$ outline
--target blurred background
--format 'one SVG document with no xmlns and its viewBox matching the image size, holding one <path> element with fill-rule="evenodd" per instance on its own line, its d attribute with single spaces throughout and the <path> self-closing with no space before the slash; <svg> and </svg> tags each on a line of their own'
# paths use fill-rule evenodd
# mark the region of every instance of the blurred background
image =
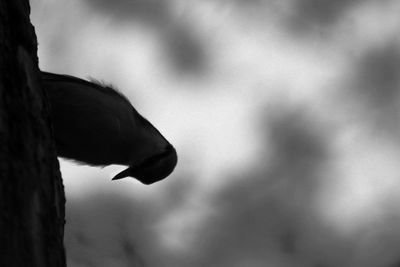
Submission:
<svg viewBox="0 0 400 267">
<path fill-rule="evenodd" d="M 40 66 L 42 70 L 101 80 L 119 88 L 139 111 L 154 124 L 177 149 L 179 161 L 176 171 L 164 181 L 146 187 L 133 179 L 109 181 L 123 166 L 111 166 L 102 169 L 82 166 L 60 159 L 67 199 L 66 247 L 69 267 L 148 267 L 243 267 L 296 267 L 393 267 L 400 266 L 400 117 L 400 1 L 396 0 L 127 0 L 31 0 L 33 22 L 38 37 Z"/>
</svg>

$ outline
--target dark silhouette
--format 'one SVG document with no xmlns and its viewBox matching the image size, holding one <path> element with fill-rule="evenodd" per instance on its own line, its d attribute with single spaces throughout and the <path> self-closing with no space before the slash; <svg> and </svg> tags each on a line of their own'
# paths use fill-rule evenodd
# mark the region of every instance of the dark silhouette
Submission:
<svg viewBox="0 0 400 267">
<path fill-rule="evenodd" d="M 174 148 L 149 121 L 142 117 L 123 95 L 111 87 L 65 75 L 42 72 L 43 84 L 49 99 L 54 128 L 57 151 L 59 156 L 75 160 L 95 166 L 102 166 L 114 164 L 126 165 L 130 167 L 116 175 L 113 180 L 119 179 L 130 176 L 136 178 L 144 184 L 151 184 L 167 177 L 175 168 L 177 161 L 177 155 Z"/>
<path fill-rule="evenodd" d="M 41 85 L 40 73 L 38 67 L 36 35 L 29 19 L 30 8 L 28 0 L 0 0 L 0 266 L 62 267 L 66 265 L 63 241 L 65 216 L 64 207 L 65 202 L 64 191 L 52 137 L 48 110 Z"/>
</svg>

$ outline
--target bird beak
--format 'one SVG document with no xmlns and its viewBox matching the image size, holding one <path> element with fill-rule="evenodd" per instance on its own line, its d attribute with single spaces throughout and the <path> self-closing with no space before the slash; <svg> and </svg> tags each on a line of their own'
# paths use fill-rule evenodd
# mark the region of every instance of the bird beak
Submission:
<svg viewBox="0 0 400 267">
<path fill-rule="evenodd" d="M 113 177 L 112 180 L 117 180 L 127 177 L 131 176 L 131 171 L 132 167 L 128 168 L 122 171 Z"/>
<path fill-rule="evenodd" d="M 116 180 L 121 179 L 127 177 L 133 177 L 140 181 L 141 183 L 146 184 L 151 184 L 161 180 L 167 177 L 174 169 L 177 163 L 177 155 L 175 150 L 170 144 L 166 150 L 158 154 L 152 156 L 147 159 L 140 164 L 136 166 L 132 166 L 124 170 L 116 175 L 112 180 Z"/>
<path fill-rule="evenodd" d="M 158 181 L 158 179 L 141 179 L 139 175 L 135 175 L 139 172 L 140 172 L 140 168 L 136 167 L 129 167 L 116 175 L 111 179 L 112 181 L 121 179 L 127 177 L 133 177 L 140 181 L 143 185 L 144 184 L 148 185 Z"/>
</svg>

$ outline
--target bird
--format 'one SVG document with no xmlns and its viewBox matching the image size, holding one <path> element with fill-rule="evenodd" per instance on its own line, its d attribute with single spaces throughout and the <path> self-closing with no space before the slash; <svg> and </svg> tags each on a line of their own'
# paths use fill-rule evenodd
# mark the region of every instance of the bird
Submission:
<svg viewBox="0 0 400 267">
<path fill-rule="evenodd" d="M 73 160 L 82 164 L 102 167 L 114 164 L 124 165 L 128 167 L 111 179 L 116 180 L 128 177 L 132 177 L 147 185 L 160 181 L 170 175 L 176 167 L 178 158 L 176 150 L 158 130 L 145 118 L 138 112 L 124 95 L 112 86 L 101 83 L 95 80 L 85 80 L 72 76 L 41 71 L 42 86 L 49 103 L 50 116 L 52 123 L 57 156 Z"/>
</svg>

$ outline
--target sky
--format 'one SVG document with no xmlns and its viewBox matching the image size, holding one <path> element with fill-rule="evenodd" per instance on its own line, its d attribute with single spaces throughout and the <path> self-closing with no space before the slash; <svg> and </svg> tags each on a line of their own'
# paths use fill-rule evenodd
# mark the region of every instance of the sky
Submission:
<svg viewBox="0 0 400 267">
<path fill-rule="evenodd" d="M 391 0 L 284 0 L 278 1 L 250 0 L 207 0 L 203 1 L 159 0 L 31 0 L 31 19 L 37 33 L 39 64 L 42 70 L 101 80 L 112 84 L 127 96 L 138 111 L 156 126 L 178 151 L 179 161 L 175 172 L 162 182 L 147 187 L 132 179 L 110 181 L 123 166 L 98 168 L 83 166 L 60 158 L 67 199 L 66 247 L 69 267 L 101 266 L 255 266 L 363 266 L 390 267 L 400 265 L 400 211 L 397 206 L 400 190 L 399 94 L 400 80 L 400 1 Z"/>
</svg>

